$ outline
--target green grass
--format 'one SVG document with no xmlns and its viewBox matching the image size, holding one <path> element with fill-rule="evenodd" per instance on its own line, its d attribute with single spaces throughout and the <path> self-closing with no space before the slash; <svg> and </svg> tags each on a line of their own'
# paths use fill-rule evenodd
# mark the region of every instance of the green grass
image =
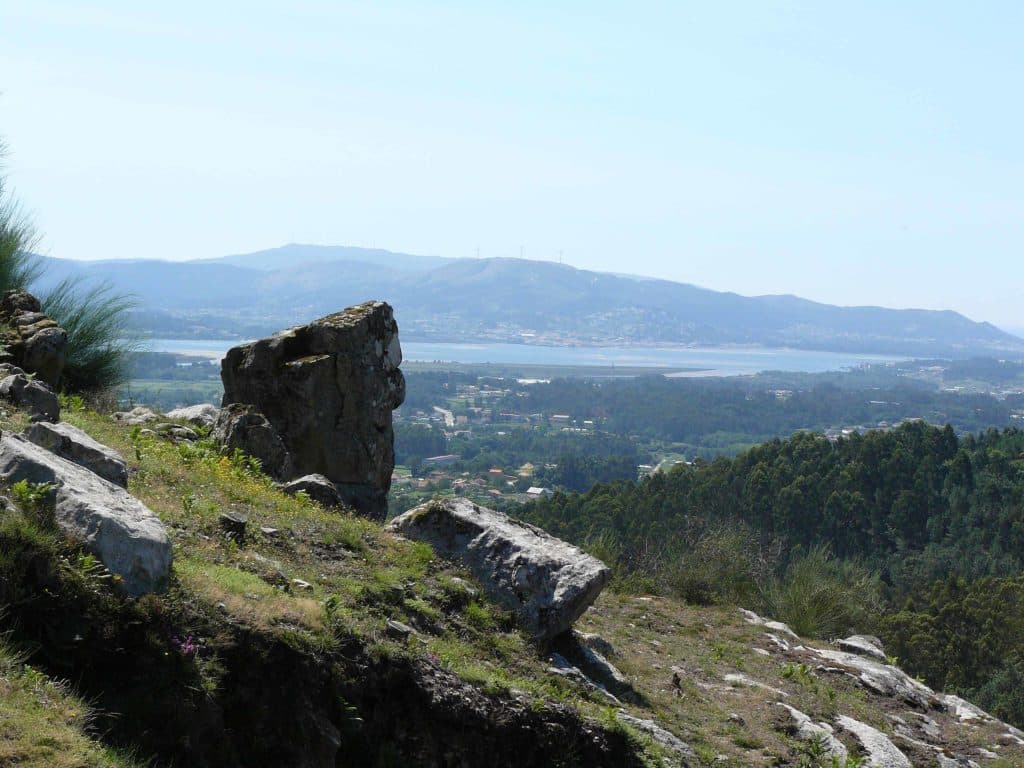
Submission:
<svg viewBox="0 0 1024 768">
<path fill-rule="evenodd" d="M 22 768 L 134 768 L 138 763 L 98 743 L 87 734 L 91 716 L 88 707 L 64 685 L 56 682 L 27 664 L 6 643 L 0 642 L 0 765 Z"/>
</svg>

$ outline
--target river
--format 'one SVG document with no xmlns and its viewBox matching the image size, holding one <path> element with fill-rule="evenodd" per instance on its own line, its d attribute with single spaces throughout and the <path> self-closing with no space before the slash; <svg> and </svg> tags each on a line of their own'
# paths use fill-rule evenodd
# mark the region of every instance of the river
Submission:
<svg viewBox="0 0 1024 768">
<path fill-rule="evenodd" d="M 812 373 L 850 368 L 867 363 L 876 363 L 906 359 L 878 354 L 865 354 L 786 349 L 729 347 L 718 348 L 658 346 L 587 347 L 556 347 L 521 344 L 486 343 L 446 343 L 402 341 L 404 359 L 412 361 L 439 361 L 473 364 L 480 363 L 679 368 L 682 375 L 722 376 L 751 374 L 766 370 Z M 145 347 L 152 351 L 195 355 L 218 361 L 236 341 L 197 339 L 149 339 Z"/>
</svg>

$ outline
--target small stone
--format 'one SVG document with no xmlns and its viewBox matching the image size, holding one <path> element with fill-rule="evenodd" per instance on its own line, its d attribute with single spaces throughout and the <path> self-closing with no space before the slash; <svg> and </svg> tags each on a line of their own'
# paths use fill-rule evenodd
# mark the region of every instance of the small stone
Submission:
<svg viewBox="0 0 1024 768">
<path fill-rule="evenodd" d="M 225 512 L 220 514 L 219 519 L 220 526 L 229 538 L 239 543 L 244 541 L 248 519 L 246 516 L 236 513 Z"/>
<path fill-rule="evenodd" d="M 313 585 L 301 579 L 293 578 L 291 581 L 291 585 L 293 589 L 300 591 L 313 591 L 314 588 Z"/>
<path fill-rule="evenodd" d="M 394 639 L 403 641 L 408 639 L 411 635 L 415 634 L 414 630 L 406 624 L 395 620 L 389 619 L 386 623 L 386 632 L 388 636 Z"/>
<path fill-rule="evenodd" d="M 260 531 L 263 535 L 269 537 L 274 538 L 278 537 L 280 533 L 279 529 L 267 526 L 261 526 Z"/>
</svg>

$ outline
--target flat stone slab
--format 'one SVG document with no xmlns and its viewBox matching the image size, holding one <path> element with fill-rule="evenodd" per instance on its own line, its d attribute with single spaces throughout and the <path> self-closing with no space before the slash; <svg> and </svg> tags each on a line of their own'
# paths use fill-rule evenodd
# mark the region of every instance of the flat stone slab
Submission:
<svg viewBox="0 0 1024 768">
<path fill-rule="evenodd" d="M 428 502 L 392 520 L 390 528 L 406 537 L 430 543 L 440 555 L 462 561 L 479 580 L 492 599 L 515 613 L 523 627 L 539 641 L 546 642 L 569 629 L 574 621 L 592 604 L 610 578 L 610 570 L 596 558 L 538 528 L 464 499 Z"/>
<path fill-rule="evenodd" d="M 164 525 L 150 509 L 123 489 L 81 466 L 58 456 L 18 435 L 4 434 L 0 439 L 0 481 L 9 486 L 20 481 L 52 484 L 55 521 L 65 534 L 100 559 L 109 571 L 120 576 L 122 586 L 130 595 L 135 596 L 164 589 L 168 581 L 172 559 L 172 547 Z"/>
<path fill-rule="evenodd" d="M 40 422 L 30 425 L 24 432 L 24 436 L 30 441 L 61 457 L 73 462 L 93 472 L 103 478 L 123 488 L 127 488 L 128 478 L 128 467 L 122 456 L 116 451 L 96 441 L 81 429 L 65 422 L 55 423 Z"/>
</svg>

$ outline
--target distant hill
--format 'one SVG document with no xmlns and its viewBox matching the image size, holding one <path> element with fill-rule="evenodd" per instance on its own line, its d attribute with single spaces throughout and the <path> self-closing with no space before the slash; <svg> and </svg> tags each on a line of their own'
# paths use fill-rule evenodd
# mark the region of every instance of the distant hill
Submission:
<svg viewBox="0 0 1024 768">
<path fill-rule="evenodd" d="M 1024 341 L 987 323 L 975 322 L 955 312 L 871 307 L 837 307 L 790 296 L 741 296 L 668 281 L 592 272 L 554 263 L 512 259 L 449 259 L 359 248 L 289 245 L 274 249 L 216 259 L 175 262 L 148 260 L 81 262 L 48 258 L 42 287 L 69 276 L 77 281 L 105 281 L 138 297 L 143 309 L 138 318 L 143 329 L 158 335 L 257 335 L 314 318 L 373 297 L 392 303 L 406 338 L 457 341 L 520 341 L 555 344 L 667 343 L 701 345 L 735 344 L 923 356 L 1024 355 Z"/>
</svg>

